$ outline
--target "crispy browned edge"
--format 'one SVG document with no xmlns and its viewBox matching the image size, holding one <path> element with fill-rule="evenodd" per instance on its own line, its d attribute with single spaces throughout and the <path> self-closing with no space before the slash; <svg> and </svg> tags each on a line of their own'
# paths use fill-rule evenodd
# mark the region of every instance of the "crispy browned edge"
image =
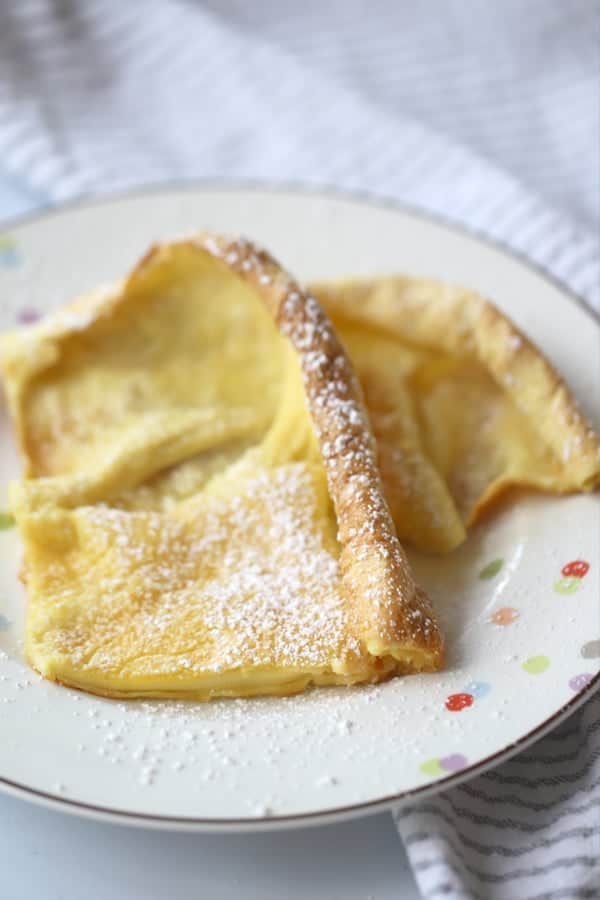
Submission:
<svg viewBox="0 0 600 900">
<path fill-rule="evenodd" d="M 349 594 L 367 642 L 407 650 L 409 661 L 395 665 L 396 671 L 437 670 L 443 665 L 444 652 L 443 639 L 428 597 L 414 582 L 406 556 L 398 540 L 384 494 L 376 459 L 376 448 L 358 379 L 329 319 L 316 299 L 287 273 L 269 253 L 243 238 L 229 238 L 203 231 L 192 238 L 172 244 L 157 244 L 148 251 L 131 274 L 123 289 L 149 266 L 153 265 L 174 246 L 185 246 L 194 251 L 207 253 L 256 290 L 271 314 L 281 333 L 289 339 L 297 354 L 301 366 L 309 413 L 319 442 L 338 525 L 342 585 Z M 410 663 L 410 648 L 415 650 L 414 660 Z"/>
<path fill-rule="evenodd" d="M 562 487 L 560 493 L 595 489 L 600 483 L 600 440 L 588 420 L 579 410 L 576 400 L 562 376 L 531 339 L 496 305 L 473 290 L 431 279 L 397 275 L 315 282 L 309 286 L 334 318 L 337 314 L 355 321 L 379 326 L 393 335 L 418 342 L 431 348 L 469 355 L 475 358 L 510 396 L 516 407 L 536 425 L 542 439 L 573 474 L 573 480 Z M 512 487 L 526 486 L 519 479 L 504 479 L 483 495 L 469 515 L 466 525 L 471 526 Z M 396 288 L 393 300 L 386 309 L 369 303 L 380 285 Z M 520 389 L 520 375 L 535 372 L 536 393 L 534 397 Z M 423 305 L 424 293 L 433 312 L 425 318 L 413 313 Z M 573 452 L 567 462 L 561 457 L 566 434 Z"/>
</svg>

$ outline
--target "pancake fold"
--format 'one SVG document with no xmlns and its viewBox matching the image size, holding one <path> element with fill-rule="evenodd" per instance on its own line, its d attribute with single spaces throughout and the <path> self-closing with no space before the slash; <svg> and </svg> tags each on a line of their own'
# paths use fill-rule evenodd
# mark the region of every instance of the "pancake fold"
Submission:
<svg viewBox="0 0 600 900">
<path fill-rule="evenodd" d="M 354 369 L 320 303 L 253 243 L 206 234 L 153 248 L 122 283 L 1 340 L 0 355 L 7 395 L 24 463 L 24 477 L 12 487 L 11 503 L 24 544 L 27 586 L 26 653 L 32 665 L 48 678 L 106 696 L 198 698 L 294 693 L 308 686 L 378 681 L 395 674 L 439 669 L 443 661 L 443 642 L 431 605 L 413 578 L 384 497 L 374 440 Z"/>
<path fill-rule="evenodd" d="M 600 441 L 561 377 L 533 343 L 492 304 L 473 291 L 425 279 L 391 276 L 323 282 L 310 285 L 346 346 L 362 384 L 377 443 L 385 490 L 400 540 L 429 552 L 448 552 L 465 540 L 468 531 L 512 486 L 559 494 L 594 490 L 600 482 Z"/>
</svg>

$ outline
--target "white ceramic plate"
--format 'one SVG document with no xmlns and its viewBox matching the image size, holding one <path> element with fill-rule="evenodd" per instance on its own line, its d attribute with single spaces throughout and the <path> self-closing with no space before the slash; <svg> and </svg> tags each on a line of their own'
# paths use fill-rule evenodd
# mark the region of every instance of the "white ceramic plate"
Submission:
<svg viewBox="0 0 600 900">
<path fill-rule="evenodd" d="M 418 575 L 431 594 L 442 619 L 449 650 L 448 668 L 441 674 L 398 679 L 377 687 L 317 690 L 295 698 L 184 704 L 106 701 L 42 681 L 24 664 L 21 641 L 25 595 L 17 579 L 20 550 L 14 527 L 0 532 L 0 777 L 3 788 L 72 811 L 150 825 L 218 830 L 298 825 L 373 811 L 407 797 L 439 790 L 501 761 L 559 721 L 600 684 L 600 623 L 598 599 L 600 509 L 597 495 L 557 499 L 529 496 L 501 510 L 448 559 L 411 556 Z M 540 346 L 565 375 L 589 416 L 599 419 L 591 404 L 600 394 L 598 363 L 599 326 L 567 292 L 505 251 L 415 214 L 342 197 L 247 188 L 190 187 L 125 197 L 65 210 L 17 225 L 0 240 L 0 329 L 11 327 L 127 271 L 151 242 L 203 227 L 245 234 L 265 243 L 300 279 L 398 271 L 441 277 L 477 288 L 504 309 Z M 0 508 L 6 508 L 6 483 L 19 472 L 5 411 L 0 422 Z M 565 578 L 562 568 L 577 559 L 590 565 L 585 576 Z"/>
</svg>

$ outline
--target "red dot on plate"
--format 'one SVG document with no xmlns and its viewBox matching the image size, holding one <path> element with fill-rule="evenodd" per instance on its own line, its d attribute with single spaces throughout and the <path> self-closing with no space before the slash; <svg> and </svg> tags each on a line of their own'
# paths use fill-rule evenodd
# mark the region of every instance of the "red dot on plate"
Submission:
<svg viewBox="0 0 600 900">
<path fill-rule="evenodd" d="M 590 567 L 589 563 L 583 560 L 574 560 L 565 565 L 561 570 L 561 573 L 566 577 L 570 577 L 583 578 L 588 572 Z"/>
<path fill-rule="evenodd" d="M 462 710 L 472 705 L 474 701 L 474 696 L 469 693 L 456 693 L 448 696 L 446 700 L 445 705 L 448 710 L 453 712 Z"/>
</svg>

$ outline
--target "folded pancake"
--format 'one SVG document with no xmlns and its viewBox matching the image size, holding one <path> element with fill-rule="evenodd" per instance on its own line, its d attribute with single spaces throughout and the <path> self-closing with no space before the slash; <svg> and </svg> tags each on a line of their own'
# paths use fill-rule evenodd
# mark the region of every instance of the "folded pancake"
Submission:
<svg viewBox="0 0 600 900">
<path fill-rule="evenodd" d="M 12 506 L 24 544 L 27 587 L 26 653 L 32 665 L 48 678 L 108 696 L 196 697 L 289 694 L 312 684 L 346 684 L 383 679 L 397 673 L 439 669 L 443 659 L 442 639 L 428 600 L 414 582 L 383 496 L 374 442 L 352 367 L 321 307 L 266 254 L 249 243 L 204 235 L 152 249 L 123 283 L 3 339 L 0 351 L 7 394 L 27 475 L 12 488 Z"/>
<path fill-rule="evenodd" d="M 582 415 L 564 382 L 541 353 L 499 310 L 472 291 L 427 280 L 399 276 L 320 283 L 311 286 L 345 344 L 363 387 L 366 403 L 379 449 L 379 459 L 386 495 L 400 540 L 427 551 L 447 552 L 465 540 L 466 530 L 508 489 L 515 486 L 557 493 L 593 490 L 600 481 L 600 441 Z"/>
</svg>

